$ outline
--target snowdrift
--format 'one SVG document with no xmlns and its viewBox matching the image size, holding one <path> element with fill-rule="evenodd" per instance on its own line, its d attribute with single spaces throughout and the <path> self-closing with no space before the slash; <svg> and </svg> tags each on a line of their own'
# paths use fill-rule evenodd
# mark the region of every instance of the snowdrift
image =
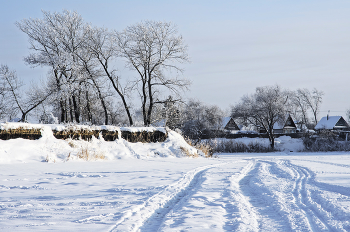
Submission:
<svg viewBox="0 0 350 232">
<path fill-rule="evenodd" d="M 56 162 L 79 161 L 100 161 L 130 158 L 144 159 L 158 157 L 186 157 L 189 153 L 193 156 L 201 155 L 199 151 L 187 144 L 183 137 L 174 131 L 163 128 L 142 128 L 121 128 L 108 126 L 104 126 L 92 128 L 87 126 L 83 126 L 67 127 L 59 125 L 45 125 L 21 123 L 3 123 L 0 128 L 2 131 L 17 130 L 31 130 L 40 131 L 41 137 L 36 140 L 31 140 L 20 138 L 5 140 L 0 140 L 0 163 L 33 162 Z M 72 137 L 67 139 L 57 139 L 54 135 L 54 131 L 59 132 L 62 134 L 66 133 L 78 133 L 75 131 L 82 131 L 85 133 L 99 130 L 99 135 L 92 134 L 88 141 Z M 103 134 L 116 137 L 114 141 L 107 141 L 103 138 Z M 148 143 L 137 142 L 137 138 L 140 138 Z M 123 138 L 123 131 L 126 138 Z M 127 141 L 126 139 L 132 140 L 132 142 Z M 108 136 L 106 140 L 111 140 Z"/>
</svg>

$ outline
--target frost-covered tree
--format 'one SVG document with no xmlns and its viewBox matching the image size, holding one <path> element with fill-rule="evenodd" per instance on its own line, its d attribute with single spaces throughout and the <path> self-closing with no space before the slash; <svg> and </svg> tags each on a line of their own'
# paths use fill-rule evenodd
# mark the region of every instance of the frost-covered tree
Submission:
<svg viewBox="0 0 350 232">
<path fill-rule="evenodd" d="M 293 118 L 299 121 L 301 125 L 306 125 L 309 123 L 308 114 L 309 106 L 305 100 L 304 101 L 304 96 L 303 91 L 305 90 L 299 89 L 295 90 L 297 91 L 290 92 L 290 101 L 293 107 L 294 111 L 292 112 L 293 116 Z"/>
<path fill-rule="evenodd" d="M 111 121 L 111 116 L 117 107 L 113 106 L 111 98 L 115 96 L 110 91 L 112 86 L 121 100 L 132 125 L 132 121 L 128 104 L 126 104 L 125 96 L 125 92 L 120 83 L 111 64 L 112 60 L 116 57 L 116 44 L 107 30 L 93 27 L 85 22 L 78 13 L 65 10 L 61 13 L 51 13 L 43 10 L 43 19 L 25 19 L 16 23 L 20 30 L 27 34 L 32 52 L 29 56 L 24 59 L 26 63 L 33 66 L 46 66 L 51 68 L 49 87 L 55 90 L 56 99 L 53 103 L 55 109 L 59 110 L 60 122 L 67 122 L 100 121 L 101 117 L 104 119 L 102 123 L 107 124 Z M 106 82 L 107 79 L 111 85 Z"/>
<path fill-rule="evenodd" d="M 131 126 L 134 124 L 132 117 L 130 104 L 126 101 L 131 91 L 131 87 L 127 84 L 124 87 L 121 82 L 120 77 L 116 74 L 117 70 L 113 68 L 112 63 L 117 58 L 118 52 L 118 44 L 115 36 L 106 29 L 102 28 L 95 28 L 90 31 L 89 36 L 88 42 L 85 44 L 85 48 L 88 53 L 92 55 L 93 61 L 99 69 L 100 74 L 105 76 L 109 81 L 112 87 L 115 91 L 119 97 L 121 101 L 128 119 Z M 96 87 L 99 92 L 100 99 L 102 100 L 103 98 L 102 94 L 100 93 L 101 87 Z M 105 110 L 105 104 L 101 101 L 101 102 Z"/>
<path fill-rule="evenodd" d="M 152 114 L 155 104 L 165 102 L 160 99 L 159 93 L 167 90 L 179 95 L 179 90 L 186 88 L 191 83 L 184 79 L 180 79 L 176 76 L 174 77 L 170 76 L 170 71 L 173 70 L 177 73 L 183 71 L 178 64 L 188 62 L 187 46 L 184 43 L 182 36 L 178 34 L 176 27 L 171 23 L 150 21 L 146 21 L 128 27 L 122 32 L 115 34 L 119 50 L 119 56 L 125 58 L 128 67 L 137 72 L 139 78 L 137 80 L 138 91 L 140 95 L 142 112 L 144 124 L 146 126 L 150 125 L 152 121 Z"/>
<path fill-rule="evenodd" d="M 303 89 L 298 89 L 297 91 L 298 95 L 300 98 L 304 103 L 311 111 L 313 116 L 314 123 L 317 124 L 318 120 L 317 118 L 320 108 L 322 102 L 322 98 L 324 94 L 324 92 L 316 89 L 315 87 L 311 92 L 307 89 L 305 88 Z"/>
<path fill-rule="evenodd" d="M 6 110 L 10 111 L 10 117 L 19 112 L 21 113 L 21 120 L 22 122 L 26 121 L 27 115 L 50 97 L 52 93 L 50 90 L 46 89 L 44 85 L 42 86 L 33 86 L 24 94 L 22 89 L 23 83 L 19 80 L 15 71 L 11 71 L 6 65 L 0 65 L 0 74 L 1 102 L 2 105 L 4 102 L 4 107 L 1 107 L 0 111 Z"/>
<path fill-rule="evenodd" d="M 185 105 L 181 113 L 182 129 L 184 135 L 189 137 L 193 139 L 199 139 L 206 135 L 207 136 L 215 136 L 215 134 L 220 128 L 221 130 L 223 116 L 225 116 L 223 111 L 219 107 L 214 105 L 210 106 L 203 103 L 197 100 L 190 99 Z"/>
<path fill-rule="evenodd" d="M 153 125 L 166 126 L 173 130 L 177 128 L 182 128 L 181 113 L 183 110 L 183 102 L 178 99 L 173 99 L 173 97 L 171 96 L 167 96 L 169 97 L 165 100 L 163 104 L 159 104 L 155 105 L 153 111 L 151 124 Z"/>
<path fill-rule="evenodd" d="M 258 128 L 262 128 L 267 132 L 270 142 L 271 148 L 274 149 L 274 134 L 273 127 L 275 123 L 279 121 L 284 120 L 286 113 L 286 103 L 288 99 L 287 91 L 282 91 L 279 86 L 267 86 L 256 88 L 255 94 L 243 96 L 238 104 L 232 107 L 232 118 L 239 118 L 247 121 Z"/>
<path fill-rule="evenodd" d="M 144 125 L 150 125 L 155 104 L 164 104 L 162 97 L 167 90 L 180 97 L 179 90 L 186 88 L 189 84 L 188 80 L 180 79 L 176 76 L 170 75 L 170 71 L 174 70 L 176 74 L 183 71 L 178 64 L 188 61 L 187 48 L 173 24 L 148 21 L 128 27 L 121 33 L 115 32 L 111 33 L 107 29 L 94 27 L 84 21 L 78 13 L 65 10 L 61 13 L 51 13 L 43 10 L 43 19 L 24 19 L 15 25 L 29 37 L 31 54 L 25 58 L 25 62 L 33 67 L 40 66 L 50 67 L 49 86 L 55 94 L 54 108 L 59 112 L 59 118 L 61 122 L 72 122 L 93 121 L 93 115 L 101 114 L 104 119 L 104 124 L 109 124 L 111 116 L 118 106 L 113 107 L 112 98 L 117 97 L 124 109 L 130 125 L 133 125 L 131 110 L 131 104 L 127 102 L 133 90 L 137 85 L 137 92 L 141 97 L 141 103 Z M 128 66 L 139 73 L 139 77 L 135 82 L 122 81 L 113 65 L 116 59 L 121 57 L 126 59 Z M 92 102 L 100 107 L 92 107 Z M 100 111 L 92 113 L 92 108 Z M 114 94 L 111 94 L 110 89 L 114 89 Z"/>
<path fill-rule="evenodd" d="M 20 87 L 20 83 L 18 83 L 17 79 L 15 83 L 12 81 L 16 76 L 15 72 L 10 70 L 7 65 L 0 65 L 0 119 L 10 118 L 16 115 L 17 114 L 16 109 L 16 105 L 13 98 L 11 97 L 13 96 L 11 92 L 11 86 L 9 86 L 9 81 L 15 85 L 13 88 L 17 88 Z"/>
<path fill-rule="evenodd" d="M 80 117 L 78 93 L 81 92 L 82 83 L 86 77 L 79 64 L 76 54 L 81 49 L 83 44 L 86 42 L 90 26 L 83 21 L 82 17 L 75 12 L 65 11 L 62 13 L 51 13 L 43 10 L 43 19 L 24 19 L 16 24 L 20 30 L 24 32 L 29 37 L 30 49 L 34 52 L 25 58 L 25 62 L 33 67 L 40 66 L 46 66 L 51 68 L 53 80 L 50 85 L 58 98 L 60 110 L 60 120 L 63 122 L 69 121 L 68 117 L 70 116 L 70 121 L 75 121 L 79 122 Z"/>
</svg>

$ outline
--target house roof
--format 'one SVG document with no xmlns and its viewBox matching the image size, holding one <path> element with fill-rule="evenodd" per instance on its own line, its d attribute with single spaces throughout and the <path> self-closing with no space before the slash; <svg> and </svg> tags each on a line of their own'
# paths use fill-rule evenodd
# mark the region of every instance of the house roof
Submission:
<svg viewBox="0 0 350 232">
<path fill-rule="evenodd" d="M 285 120 L 283 122 L 281 121 L 276 122 L 273 126 L 274 131 L 275 130 L 287 128 L 290 129 L 295 129 L 297 128 L 290 115 L 286 115 Z"/>
<path fill-rule="evenodd" d="M 228 117 L 224 117 L 223 116 L 222 121 L 221 129 L 234 130 L 239 130 L 239 128 L 233 119 L 234 118 Z"/>
<path fill-rule="evenodd" d="M 229 121 L 230 121 L 231 117 L 223 117 L 222 120 L 222 128 L 226 128 L 225 127 Z"/>
<path fill-rule="evenodd" d="M 315 127 L 315 130 L 324 129 L 330 129 L 341 128 L 345 128 L 349 127 L 346 122 L 343 118 L 342 116 L 328 116 L 324 117 L 319 121 Z M 345 125 L 337 125 L 337 124 L 340 120 L 345 122 Z"/>
</svg>

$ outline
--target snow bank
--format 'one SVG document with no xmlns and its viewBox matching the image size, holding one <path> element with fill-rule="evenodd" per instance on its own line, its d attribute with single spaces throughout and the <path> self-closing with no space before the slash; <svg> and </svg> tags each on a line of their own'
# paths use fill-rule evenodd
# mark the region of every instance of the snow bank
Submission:
<svg viewBox="0 0 350 232">
<path fill-rule="evenodd" d="M 89 141 L 67 139 L 67 140 L 56 139 L 53 135 L 52 130 L 65 130 L 68 128 L 58 125 L 44 125 L 21 123 L 6 123 L 1 125 L 1 129 L 32 128 L 41 129 L 42 137 L 37 140 L 16 139 L 4 140 L 0 140 L 0 163 L 33 162 L 46 162 L 89 161 L 101 161 L 134 158 L 139 159 L 147 159 L 153 157 L 184 157 L 183 148 L 191 154 L 197 154 L 197 150 L 186 143 L 182 136 L 171 130 L 167 131 L 163 128 L 150 128 L 146 130 L 150 132 L 162 130 L 163 133 L 168 133 L 168 137 L 164 142 L 150 143 L 131 143 L 121 138 L 111 141 L 105 141 L 101 136 L 98 139 L 94 137 Z M 99 129 L 116 131 L 125 130 L 132 132 L 143 132 L 147 128 L 124 128 L 101 126 Z M 76 129 L 91 129 L 91 127 L 77 126 Z"/>
<path fill-rule="evenodd" d="M 289 136 L 282 136 L 280 137 L 275 139 L 275 147 L 279 150 L 287 152 L 296 152 L 303 151 L 304 149 L 304 145 L 302 139 L 298 138 L 299 139 L 293 138 L 292 138 Z"/>
</svg>

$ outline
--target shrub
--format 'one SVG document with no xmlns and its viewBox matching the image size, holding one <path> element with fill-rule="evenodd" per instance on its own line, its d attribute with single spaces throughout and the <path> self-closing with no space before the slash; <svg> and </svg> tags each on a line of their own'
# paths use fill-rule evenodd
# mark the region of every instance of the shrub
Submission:
<svg viewBox="0 0 350 232">
<path fill-rule="evenodd" d="M 82 159 L 88 161 L 93 160 L 97 160 L 102 159 L 102 160 L 106 158 L 104 154 L 93 151 L 91 154 L 91 151 L 87 148 L 81 148 L 81 150 L 77 153 L 76 157 L 79 159 Z M 69 160 L 71 156 L 69 155 L 67 158 L 67 160 Z"/>
<path fill-rule="evenodd" d="M 199 150 L 203 152 L 205 156 L 206 157 L 208 158 L 213 156 L 214 151 L 213 146 L 209 143 L 204 143 L 199 141 L 195 142 L 196 141 L 186 138 L 185 139 L 185 140 L 189 145 L 194 147 Z"/>
<path fill-rule="evenodd" d="M 181 150 L 183 154 L 189 157 L 196 158 L 198 157 L 198 153 L 194 153 L 194 154 L 189 151 L 189 150 L 184 147 L 180 147 Z"/>
<path fill-rule="evenodd" d="M 323 130 L 319 132 L 317 136 L 306 135 L 303 139 L 303 143 L 305 148 L 305 151 L 317 152 L 322 151 L 322 152 L 333 151 L 350 151 L 350 142 L 346 141 L 339 141 L 338 135 L 331 131 L 327 130 Z"/>
<path fill-rule="evenodd" d="M 203 140 L 199 142 L 197 142 L 203 146 L 205 146 L 210 147 L 211 151 L 211 155 L 214 153 L 247 153 L 245 152 L 254 153 L 259 153 L 272 152 L 275 150 L 272 150 L 270 146 L 265 146 L 257 142 L 251 142 L 248 144 L 239 141 L 235 141 L 235 139 L 228 139 L 226 140 Z"/>
</svg>

